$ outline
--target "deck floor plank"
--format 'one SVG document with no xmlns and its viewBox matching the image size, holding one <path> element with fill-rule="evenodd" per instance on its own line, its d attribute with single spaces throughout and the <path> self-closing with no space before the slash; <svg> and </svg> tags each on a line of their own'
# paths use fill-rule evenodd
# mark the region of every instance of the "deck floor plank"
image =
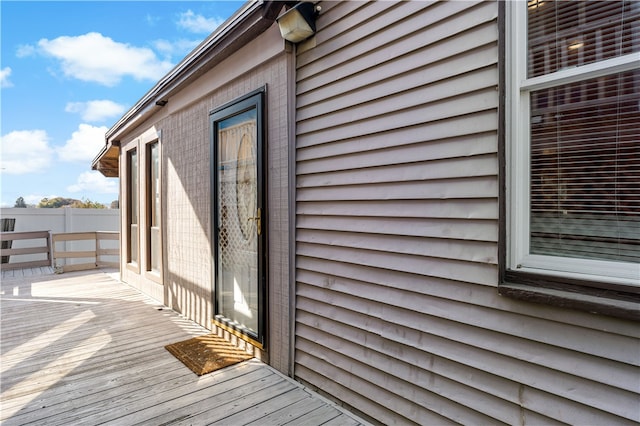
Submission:
<svg viewBox="0 0 640 426">
<path fill-rule="evenodd" d="M 210 332 L 113 278 L 115 273 L 96 270 L 55 275 L 52 268 L 35 268 L 27 271 L 3 269 L 0 287 L 0 323 L 1 331 L 0 396 L 2 403 L 0 421 L 3 425 L 66 425 L 203 424 L 292 424 L 314 425 L 343 419 L 345 424 L 360 424 L 364 422 L 259 361 L 254 359 L 199 377 L 164 349 L 165 345 Z"/>
<path fill-rule="evenodd" d="M 247 423 L 249 425 L 255 426 L 280 425 L 295 421 L 296 419 L 317 409 L 325 405 L 324 402 L 307 393 L 304 397 L 296 401 L 291 400 L 289 405 L 283 406 L 255 420 Z"/>
<path fill-rule="evenodd" d="M 238 409 L 239 404 L 253 393 L 258 392 L 269 392 L 283 382 L 279 377 L 271 372 L 265 375 L 261 370 L 260 375 L 249 378 L 237 377 L 212 387 L 213 382 L 206 383 L 202 389 L 185 394 L 184 393 L 178 397 L 147 408 L 143 410 L 108 424 L 116 426 L 123 421 L 128 424 L 134 423 L 159 424 L 178 424 L 185 419 L 189 419 L 189 423 L 193 423 L 191 419 L 201 413 L 207 411 L 211 408 L 215 408 L 216 414 Z"/>
<path fill-rule="evenodd" d="M 235 424 L 226 420 L 230 416 L 253 406 L 259 402 L 269 398 L 272 395 L 278 395 L 292 390 L 287 382 L 277 375 L 273 375 L 262 382 L 244 386 L 240 389 L 234 390 L 220 399 L 216 399 L 216 404 L 210 404 L 209 401 L 201 401 L 178 411 L 183 416 L 174 418 L 174 412 L 169 416 L 153 419 L 152 422 L 165 419 L 172 421 L 179 425 L 189 425 L 196 426 L 210 424 L 223 420 L 229 425 Z M 163 424 L 162 421 L 157 424 Z M 247 388 L 247 392 L 243 391 Z"/>
<path fill-rule="evenodd" d="M 103 399 L 109 399 L 112 393 L 120 393 L 141 391 L 150 385 L 149 381 L 159 382 L 172 380 L 190 374 L 182 369 L 167 369 L 167 365 L 173 362 L 167 359 L 157 360 L 148 357 L 142 362 L 134 365 L 130 365 L 118 371 L 103 375 L 99 381 L 75 381 L 53 388 L 46 396 L 33 399 L 30 394 L 17 397 L 3 403 L 3 414 L 11 415 L 9 411 L 14 410 L 18 407 L 22 407 L 20 416 L 36 411 L 44 419 L 62 408 L 61 404 L 71 404 L 75 407 L 90 405 Z M 160 379 L 154 374 L 158 371 L 165 371 Z M 15 420 L 19 420 L 19 416 L 15 416 Z M 28 401 L 33 403 L 27 405 Z"/>
<path fill-rule="evenodd" d="M 164 410 L 171 410 L 184 402 L 177 400 L 186 394 L 193 398 L 209 398 L 215 396 L 205 392 L 199 392 L 198 385 L 192 373 L 186 376 L 181 376 L 169 381 L 158 380 L 158 382 L 152 384 L 153 394 L 147 393 L 145 389 L 128 392 L 116 392 L 108 395 L 97 402 L 79 408 L 67 407 L 65 415 L 57 415 L 46 423 L 53 425 L 66 425 L 70 424 L 79 425 L 108 424 L 153 424 L 146 421 Z M 231 384 L 237 387 L 237 382 Z M 227 389 L 223 385 L 220 389 Z M 206 385 L 202 388 L 207 389 Z"/>
<path fill-rule="evenodd" d="M 282 393 L 269 395 L 267 399 L 263 397 L 259 398 L 252 404 L 247 404 L 245 409 L 236 412 L 216 422 L 219 424 L 246 424 L 260 420 L 277 410 L 285 404 L 289 407 L 293 403 L 298 402 L 309 396 L 301 389 L 297 388 L 291 389 L 290 386 L 285 386 Z M 208 420 L 212 417 L 208 415 L 203 417 Z"/>
<path fill-rule="evenodd" d="M 323 424 L 327 423 L 336 419 L 340 419 L 341 413 L 334 407 L 328 405 L 324 405 L 319 407 L 314 410 L 304 414 L 300 416 L 294 420 L 285 424 L 294 425 L 319 424 Z M 347 419 L 343 419 L 345 424 L 350 424 Z"/>
<path fill-rule="evenodd" d="M 53 360 L 59 360 L 58 354 L 62 351 L 68 351 L 75 348 L 77 356 L 82 356 L 93 351 L 91 335 L 87 335 L 86 338 L 80 341 L 75 339 L 83 333 L 78 333 L 74 338 L 74 340 L 57 345 L 53 348 L 38 350 L 38 346 L 20 347 L 7 357 L 3 356 L 3 360 L 2 371 L 13 367 L 12 377 L 18 376 L 22 373 L 30 374 L 34 371 L 40 371 Z M 171 333 L 169 334 L 159 331 L 146 335 L 143 339 L 137 340 L 128 340 L 123 336 L 124 342 L 120 342 L 111 346 L 112 352 L 97 360 L 93 359 L 88 360 L 84 366 L 88 367 L 96 363 L 104 365 L 111 360 L 118 360 L 125 356 L 148 352 L 149 346 L 163 343 L 169 338 L 182 338 L 182 333 Z M 28 363 L 24 362 L 26 358 L 20 358 L 20 352 L 26 354 L 33 354 Z M 60 366 L 62 362 L 58 361 L 56 365 Z M 67 361 L 71 363 L 75 361 L 72 359 Z"/>
<path fill-rule="evenodd" d="M 65 355 L 52 359 L 49 363 L 38 368 L 31 369 L 30 365 L 22 366 L 10 370 L 7 379 L 3 380 L 1 386 L 4 396 L 16 396 L 23 391 L 32 392 L 39 386 L 46 386 L 53 381 L 59 385 L 80 379 L 87 379 L 97 376 L 103 377 L 108 371 L 116 371 L 131 366 L 138 366 L 150 361 L 155 357 L 167 357 L 163 347 L 166 341 L 166 335 L 161 339 L 154 339 L 145 343 L 154 344 L 158 343 L 159 348 L 155 348 L 150 354 L 147 347 L 138 345 L 132 348 L 124 348 L 118 347 L 114 348 L 115 352 L 99 358 L 91 357 L 95 352 L 95 346 L 88 350 L 83 347 L 79 349 L 75 348 L 66 349 Z M 96 343 L 101 339 L 106 341 L 104 333 L 99 334 L 87 340 Z M 37 375 L 37 381 L 26 379 L 33 375 Z M 73 374 L 67 378 L 67 372 L 72 368 Z"/>
</svg>

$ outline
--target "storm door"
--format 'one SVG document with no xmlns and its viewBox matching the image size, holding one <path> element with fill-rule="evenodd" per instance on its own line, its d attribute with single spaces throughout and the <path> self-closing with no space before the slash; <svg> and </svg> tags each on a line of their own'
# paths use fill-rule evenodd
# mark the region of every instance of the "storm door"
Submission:
<svg viewBox="0 0 640 426">
<path fill-rule="evenodd" d="M 217 325 L 251 340 L 258 345 L 264 345 L 265 291 L 265 269 L 264 237 L 265 221 L 263 185 L 263 138 L 262 107 L 263 91 L 259 91 L 214 111 L 211 115 L 213 172 L 212 176 L 213 200 L 212 204 L 213 218 L 214 288 L 215 321 Z"/>
</svg>

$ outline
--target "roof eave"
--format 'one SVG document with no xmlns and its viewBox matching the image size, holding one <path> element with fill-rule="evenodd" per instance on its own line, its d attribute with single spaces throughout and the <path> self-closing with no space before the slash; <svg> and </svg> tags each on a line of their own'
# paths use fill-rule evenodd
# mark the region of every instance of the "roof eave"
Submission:
<svg viewBox="0 0 640 426">
<path fill-rule="evenodd" d="M 106 141 L 116 138 L 122 131 L 128 127 L 131 120 L 136 121 L 161 107 L 155 102 L 164 101 L 174 93 L 200 76 L 227 57 L 240 46 L 244 44 L 266 30 L 272 24 L 285 2 L 257 0 L 248 2 L 226 21 L 162 78 L 126 113 L 105 133 Z"/>
<path fill-rule="evenodd" d="M 286 1 L 274 1 L 254 0 L 246 3 L 163 77 L 127 112 L 105 133 L 105 145 L 92 163 L 92 169 L 99 171 L 108 177 L 117 177 L 119 173 L 117 161 L 113 166 L 113 156 L 116 151 L 119 159 L 119 139 L 127 130 L 140 123 L 149 117 L 165 104 L 170 96 L 202 75 L 271 26 L 284 5 Z"/>
</svg>

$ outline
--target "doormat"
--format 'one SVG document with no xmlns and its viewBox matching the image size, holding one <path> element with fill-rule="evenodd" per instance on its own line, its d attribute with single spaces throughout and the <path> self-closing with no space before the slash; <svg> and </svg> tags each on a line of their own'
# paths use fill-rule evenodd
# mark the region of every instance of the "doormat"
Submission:
<svg viewBox="0 0 640 426">
<path fill-rule="evenodd" d="M 211 372 L 252 358 L 253 356 L 245 351 L 236 347 L 227 341 L 213 334 L 210 334 L 197 337 L 165 346 L 168 351 L 195 373 L 200 376 Z"/>
</svg>

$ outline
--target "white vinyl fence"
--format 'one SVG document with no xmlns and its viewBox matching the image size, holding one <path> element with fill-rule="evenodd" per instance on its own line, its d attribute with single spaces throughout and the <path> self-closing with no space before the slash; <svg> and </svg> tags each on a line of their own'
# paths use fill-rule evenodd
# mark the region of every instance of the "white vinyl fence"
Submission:
<svg viewBox="0 0 640 426">
<path fill-rule="evenodd" d="M 77 232 L 110 231 L 120 232 L 120 209 L 109 209 L 49 208 L 0 208 L 0 218 L 15 219 L 14 232 L 41 231 L 49 231 L 53 234 Z M 95 242 L 89 241 L 65 241 L 57 243 L 57 247 L 67 251 L 88 251 L 95 250 Z M 40 260 L 42 255 L 11 256 L 9 263 Z M 55 267 L 84 263 L 87 260 L 79 259 L 58 259 Z M 11 248 L 27 248 L 34 243 L 29 241 L 14 241 Z M 117 240 L 103 242 L 103 248 L 117 249 L 119 245 Z M 104 260 L 108 262 L 118 262 L 118 256 L 106 256 Z"/>
</svg>

